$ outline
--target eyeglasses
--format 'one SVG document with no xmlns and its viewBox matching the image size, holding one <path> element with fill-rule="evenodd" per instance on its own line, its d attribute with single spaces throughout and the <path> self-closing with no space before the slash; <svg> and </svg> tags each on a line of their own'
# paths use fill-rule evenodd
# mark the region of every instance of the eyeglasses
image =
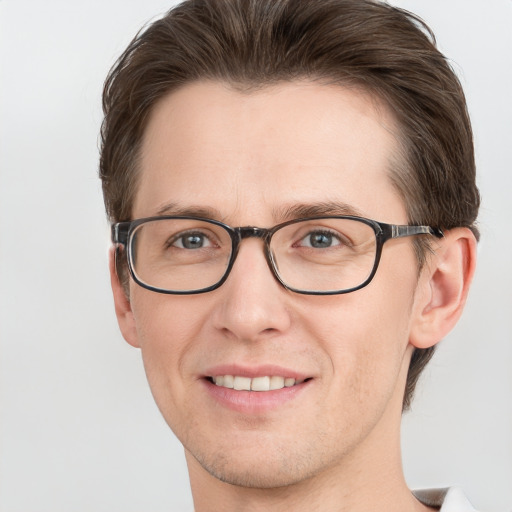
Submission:
<svg viewBox="0 0 512 512">
<path fill-rule="evenodd" d="M 287 289 L 302 294 L 324 295 L 348 293 L 367 286 L 376 273 L 384 243 L 391 239 L 419 235 L 431 235 L 440 238 L 444 235 L 440 229 L 425 226 L 391 225 L 364 218 L 349 216 L 331 216 L 297 219 L 282 223 L 268 229 L 249 226 L 233 228 L 215 220 L 180 216 L 162 216 L 112 224 L 112 242 L 124 246 L 130 273 L 136 283 L 145 288 L 156 292 L 170 294 L 195 294 L 211 291 L 221 286 L 226 280 L 233 266 L 243 239 L 254 237 L 263 239 L 267 263 L 277 280 Z"/>
</svg>

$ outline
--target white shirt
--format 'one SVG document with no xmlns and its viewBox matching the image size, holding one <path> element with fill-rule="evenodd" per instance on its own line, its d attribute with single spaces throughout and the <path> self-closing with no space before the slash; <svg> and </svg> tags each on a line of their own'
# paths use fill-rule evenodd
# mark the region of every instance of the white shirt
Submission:
<svg viewBox="0 0 512 512">
<path fill-rule="evenodd" d="M 417 490 L 413 492 L 417 499 L 427 506 L 436 507 L 441 507 L 439 512 L 477 512 L 472 506 L 460 488 L 456 487 L 440 489 Z"/>
</svg>

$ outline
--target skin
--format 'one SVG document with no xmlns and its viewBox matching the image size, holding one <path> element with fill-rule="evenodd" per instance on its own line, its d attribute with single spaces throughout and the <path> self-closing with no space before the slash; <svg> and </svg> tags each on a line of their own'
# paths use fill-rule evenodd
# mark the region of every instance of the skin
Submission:
<svg viewBox="0 0 512 512">
<path fill-rule="evenodd" d="M 154 293 L 131 283 L 128 300 L 111 265 L 112 285 L 120 327 L 128 343 L 140 348 L 151 389 L 164 418 L 185 447 L 196 511 L 319 510 L 326 511 L 425 510 L 408 490 L 402 473 L 399 436 L 402 398 L 412 349 L 434 345 L 450 330 L 460 315 L 474 268 L 475 240 L 468 229 L 454 229 L 439 243 L 419 277 L 411 238 L 387 241 L 378 271 L 371 284 L 355 293 L 322 297 L 296 294 L 284 289 L 273 277 L 264 258 L 261 239 L 245 239 L 228 280 L 217 290 L 199 295 L 179 296 Z M 192 210 L 234 226 L 270 227 L 286 220 L 285 209 L 300 204 L 342 203 L 348 211 L 388 223 L 407 224 L 405 206 L 389 180 L 389 163 L 398 151 L 395 121 L 384 105 L 359 91 L 311 83 L 285 83 L 251 93 L 239 93 L 223 83 L 193 83 L 165 97 L 154 109 L 145 132 L 141 157 L 141 171 L 132 218 Z M 232 363 L 248 367 L 273 363 L 311 378 L 301 392 L 277 408 L 250 415 L 221 406 L 205 389 L 204 376 L 210 367 Z"/>
</svg>

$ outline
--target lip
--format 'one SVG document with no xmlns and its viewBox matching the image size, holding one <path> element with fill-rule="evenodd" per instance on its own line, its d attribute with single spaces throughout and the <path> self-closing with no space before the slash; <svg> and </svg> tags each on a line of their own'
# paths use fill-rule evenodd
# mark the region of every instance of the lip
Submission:
<svg viewBox="0 0 512 512">
<path fill-rule="evenodd" d="M 296 399 L 312 386 L 314 380 L 312 376 L 276 365 L 262 365 L 251 367 L 239 365 L 220 365 L 208 369 L 200 379 L 208 395 L 216 404 L 236 412 L 246 415 L 261 415 L 277 409 L 281 409 Z M 239 391 L 215 385 L 208 377 L 221 375 L 233 375 L 252 378 L 262 376 L 279 376 L 293 378 L 299 381 L 305 381 L 290 387 L 285 387 L 281 389 L 263 392 L 257 391 Z"/>
</svg>

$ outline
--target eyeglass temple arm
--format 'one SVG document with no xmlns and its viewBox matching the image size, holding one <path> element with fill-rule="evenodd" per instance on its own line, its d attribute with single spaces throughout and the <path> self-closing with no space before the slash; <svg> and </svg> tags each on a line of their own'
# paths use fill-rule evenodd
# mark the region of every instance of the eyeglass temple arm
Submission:
<svg viewBox="0 0 512 512">
<path fill-rule="evenodd" d="M 438 238 L 444 237 L 444 234 L 442 230 L 438 228 L 433 228 L 429 226 L 420 226 L 398 225 L 388 225 L 391 229 L 391 238 L 397 238 L 423 234 L 432 235 Z"/>
</svg>

